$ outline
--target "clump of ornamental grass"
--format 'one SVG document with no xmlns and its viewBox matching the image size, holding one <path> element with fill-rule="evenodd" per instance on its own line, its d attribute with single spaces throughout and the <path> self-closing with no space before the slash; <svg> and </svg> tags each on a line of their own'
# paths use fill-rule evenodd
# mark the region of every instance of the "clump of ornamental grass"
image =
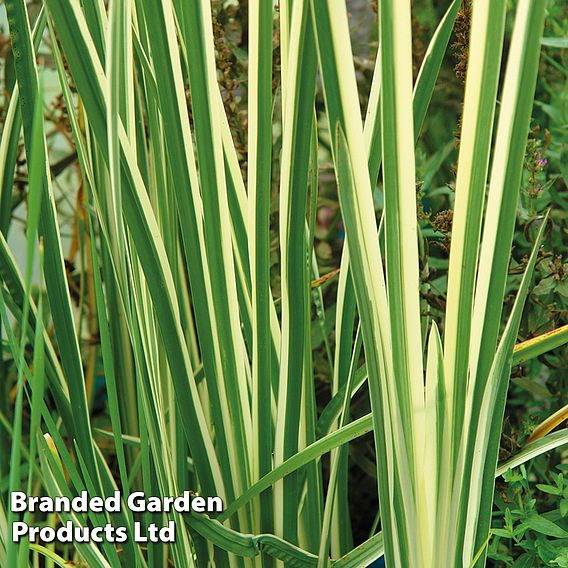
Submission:
<svg viewBox="0 0 568 568">
<path fill-rule="evenodd" d="M 546 0 L 518 0 L 506 63 L 501 66 L 507 0 L 474 1 L 460 33 L 468 63 L 453 210 L 436 216 L 438 230 L 452 235 L 442 333 L 421 306 L 415 161 L 415 149 L 461 4 L 452 0 L 429 43 L 413 84 L 411 0 L 383 0 L 378 3 L 380 40 L 366 115 L 362 119 L 345 1 L 278 2 L 278 58 L 273 58 L 275 12 L 272 2 L 248 0 L 247 86 L 246 147 L 235 145 L 231 129 L 237 108 L 232 55 L 225 51 L 208 0 L 112 1 L 108 3 L 45 0 L 31 30 L 25 0 L 8 0 L 7 6 L 17 81 L 6 115 L 0 146 L 2 323 L 17 372 L 7 487 L 54 496 L 129 494 L 135 490 L 159 497 L 191 492 L 222 498 L 226 508 L 219 515 L 164 513 L 135 515 L 126 508 L 112 519 L 107 513 L 65 514 L 24 520 L 84 527 L 113 522 L 131 530 L 135 523 L 175 523 L 177 537 L 174 543 L 93 542 L 50 550 L 31 542 L 13 543 L 7 533 L 16 516 L 0 502 L 0 565 L 25 565 L 42 554 L 57 563 L 78 562 L 94 567 L 121 566 L 363 566 L 384 555 L 388 567 L 481 566 L 485 561 L 496 475 L 568 440 L 566 429 L 543 437 L 497 466 L 499 443 L 511 366 L 568 341 L 566 329 L 514 346 L 547 218 L 537 219 L 534 245 L 507 319 L 501 322 L 508 268 L 538 66 Z M 85 351 L 83 324 L 76 321 L 64 263 L 42 107 L 41 74 L 35 55 L 42 37 L 48 36 L 77 156 L 85 215 L 78 227 L 88 268 L 80 290 L 87 290 L 92 342 Z M 325 315 L 314 241 L 320 155 L 326 151 L 333 163 L 346 239 L 341 259 L 331 346 L 332 396 L 321 413 L 316 406 L 312 352 L 312 306 Z M 348 443 L 373 431 L 380 514 L 369 540 L 354 547 L 348 519 Z M 26 274 L 21 274 L 5 238 L 10 225 L 12 182 L 21 132 L 28 162 Z M 278 164 L 279 298 L 271 287 L 271 198 L 275 160 Z M 90 420 L 95 365 L 102 369 L 110 426 L 103 430 Z M 350 400 L 366 384 L 372 412 L 351 421 Z M 32 298 L 32 268 L 37 264 L 47 297 Z M 315 94 L 319 73 L 325 105 L 318 117 Z M 373 195 L 379 187 L 384 205 L 379 224 Z M 29 438 L 23 435 L 23 409 L 29 406 Z M 275 129 L 280 133 L 281 155 L 273 156 Z M 330 469 L 324 477 L 321 458 L 328 453 Z M 239 161 L 246 150 L 246 177 Z"/>
</svg>

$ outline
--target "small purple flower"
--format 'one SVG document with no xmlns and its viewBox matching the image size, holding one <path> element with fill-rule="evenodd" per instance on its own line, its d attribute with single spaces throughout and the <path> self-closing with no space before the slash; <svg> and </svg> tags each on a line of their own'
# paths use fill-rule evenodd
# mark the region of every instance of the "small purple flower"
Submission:
<svg viewBox="0 0 568 568">
<path fill-rule="evenodd" d="M 543 191 L 542 190 L 542 185 L 539 183 L 536 188 L 537 192 Z"/>
<path fill-rule="evenodd" d="M 543 158 L 539 158 L 538 163 L 538 165 L 542 168 L 543 168 L 547 165 L 548 161 L 547 159 Z"/>
</svg>

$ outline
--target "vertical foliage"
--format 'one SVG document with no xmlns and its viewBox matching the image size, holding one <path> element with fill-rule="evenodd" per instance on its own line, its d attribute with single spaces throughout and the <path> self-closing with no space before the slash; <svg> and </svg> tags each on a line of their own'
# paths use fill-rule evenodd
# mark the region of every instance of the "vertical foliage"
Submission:
<svg viewBox="0 0 568 568">
<path fill-rule="evenodd" d="M 265 402 L 270 401 L 272 396 L 271 371 L 271 349 L 266 348 L 266 339 L 270 336 L 270 224 L 272 142 L 272 39 L 273 17 L 272 4 L 261 0 L 255 0 L 249 4 L 249 127 L 248 170 L 249 225 L 248 232 L 251 236 L 249 243 L 251 264 L 253 345 L 252 350 L 252 409 L 253 449 L 252 480 L 257 481 L 271 469 L 272 462 L 273 436 L 271 406 Z M 261 497 L 262 520 L 256 527 L 263 532 L 273 531 L 271 493 L 264 493 Z"/>
<path fill-rule="evenodd" d="M 186 490 L 223 497 L 226 509 L 221 515 L 148 513 L 138 518 L 126 510 L 113 520 L 127 526 L 174 520 L 179 535 L 173 546 L 78 542 L 67 560 L 95 566 L 206 566 L 361 566 L 385 554 L 388 567 L 483 566 L 485 559 L 502 422 L 512 362 L 539 354 L 566 341 L 564 331 L 513 350 L 546 222 L 544 218 L 502 335 L 502 312 L 525 149 L 537 75 L 546 0 L 518 0 L 498 112 L 507 1 L 474 1 L 447 287 L 447 307 L 441 331 L 421 315 L 415 146 L 428 110 L 460 2 L 451 1 L 431 40 L 413 85 L 411 0 L 380 0 L 377 57 L 364 121 L 345 0 L 316 0 L 248 1 L 248 30 L 246 151 L 235 144 L 220 85 L 212 4 L 206 0 L 122 0 L 96 1 L 45 0 L 32 36 L 25 0 L 6 0 L 17 77 L 0 140 L 0 310 L 7 344 L 17 368 L 13 423 L 5 417 L 8 405 L 0 406 L 0 421 L 11 437 L 9 490 L 20 488 L 26 471 L 28 488 L 53 496 L 138 491 L 165 496 Z M 93 376 L 92 357 L 83 357 L 82 329 L 73 306 L 62 251 L 62 229 L 54 198 L 35 55 L 46 23 L 85 192 L 84 240 L 91 315 L 101 341 L 95 348 L 104 376 L 111 433 L 92 428 L 85 376 Z M 332 343 L 321 291 L 311 289 L 320 269 L 314 250 L 320 160 L 327 135 L 346 235 L 341 262 Z M 354 549 L 348 521 L 348 443 L 372 430 L 374 437 L 381 531 Z M 22 129 L 28 170 L 26 272 L 21 275 L 6 240 L 12 214 L 13 173 Z M 315 390 L 311 324 L 322 333 L 333 382 L 331 399 L 318 417 Z M 25 565 L 50 552 L 28 543 L 18 548 L 5 537 L 15 517 L 0 501 L 0 565 Z M 566 433 L 546 437 L 516 458 L 515 464 L 567 441 Z M 351 422 L 351 398 L 367 384 L 371 413 Z M 82 527 L 107 523 L 108 514 L 60 514 L 60 519 Z M 48 302 L 33 299 L 31 273 L 38 255 Z M 281 66 L 280 89 L 274 89 L 273 43 L 278 14 Z M 272 287 L 271 254 L 279 257 L 280 298 Z M 271 242 L 273 204 L 278 203 L 278 244 Z M 104 438 L 116 454 L 117 472 L 101 447 Z M 25 404 L 31 403 L 29 443 L 24 436 Z M 322 456 L 331 451 L 329 477 L 322 474 Z M 375 196 L 381 190 L 384 206 L 379 224 Z M 319 73 L 325 105 L 320 109 L 316 97 Z"/>
<path fill-rule="evenodd" d="M 282 327 L 280 378 L 278 389 L 278 411 L 275 442 L 275 463 L 279 464 L 297 452 L 299 443 L 299 433 L 304 365 L 305 322 L 308 308 L 306 290 L 308 283 L 305 230 L 308 180 L 310 157 L 310 132 L 306 133 L 306 124 L 311 128 L 315 93 L 316 59 L 309 3 L 295 2 L 291 11 L 288 62 L 283 69 L 283 133 L 280 188 L 280 237 L 281 259 Z M 297 476 L 294 474 L 275 487 L 276 532 L 293 543 L 297 543 L 298 510 L 300 497 Z"/>
</svg>

